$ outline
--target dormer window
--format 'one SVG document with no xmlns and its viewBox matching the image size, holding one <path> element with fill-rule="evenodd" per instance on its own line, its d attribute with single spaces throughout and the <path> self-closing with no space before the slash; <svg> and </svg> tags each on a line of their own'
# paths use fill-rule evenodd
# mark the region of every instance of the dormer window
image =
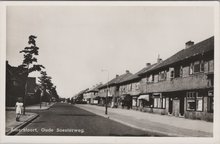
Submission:
<svg viewBox="0 0 220 144">
<path fill-rule="evenodd" d="M 193 72 L 196 73 L 200 72 L 200 62 L 199 61 L 195 61 L 194 64 Z"/>
</svg>

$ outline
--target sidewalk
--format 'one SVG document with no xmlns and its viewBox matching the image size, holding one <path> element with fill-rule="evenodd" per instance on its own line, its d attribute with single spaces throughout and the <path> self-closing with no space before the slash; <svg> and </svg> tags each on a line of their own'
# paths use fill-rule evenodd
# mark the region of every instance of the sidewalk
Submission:
<svg viewBox="0 0 220 144">
<path fill-rule="evenodd" d="M 21 129 L 31 121 L 37 117 L 39 115 L 34 113 L 29 113 L 27 112 L 24 116 L 23 114 L 20 118 L 20 120 L 18 123 L 15 119 L 15 111 L 6 111 L 6 127 L 5 129 L 6 135 L 10 135 L 15 132 L 19 130 L 20 129 Z"/>
<path fill-rule="evenodd" d="M 40 109 L 40 104 L 30 105 L 25 107 L 26 110 L 45 110 L 50 108 L 54 103 L 50 102 L 52 103 L 49 104 L 45 102 L 42 102 L 41 107 Z M 6 110 L 15 110 L 15 107 L 6 107 Z"/>
<path fill-rule="evenodd" d="M 161 135 L 172 136 L 193 137 L 212 137 L 213 135 L 213 123 L 199 120 L 193 120 L 182 118 L 180 118 L 164 115 L 155 114 L 142 112 L 139 111 L 116 108 L 108 108 L 108 116 L 104 115 L 105 109 L 105 108 L 100 106 L 92 105 L 83 105 L 77 104 L 74 106 L 76 106 L 85 110 L 89 111 L 98 115 L 106 117 L 110 119 L 126 125 L 146 131 L 160 134 Z"/>
<path fill-rule="evenodd" d="M 26 112 L 26 114 L 21 116 L 20 120 L 18 123 L 15 119 L 16 116 L 15 111 L 15 107 L 6 107 L 6 130 L 5 128 L 6 135 L 12 135 L 19 131 L 19 129 L 21 129 L 25 126 L 30 122 L 39 116 L 37 115 L 39 114 L 34 113 Z M 41 109 L 40 106 L 40 104 L 30 105 L 31 106 L 26 106 L 26 110 L 46 110 L 50 108 L 53 104 L 55 104 L 56 103 L 51 103 L 49 104 L 45 102 L 44 101 L 41 105 Z"/>
</svg>

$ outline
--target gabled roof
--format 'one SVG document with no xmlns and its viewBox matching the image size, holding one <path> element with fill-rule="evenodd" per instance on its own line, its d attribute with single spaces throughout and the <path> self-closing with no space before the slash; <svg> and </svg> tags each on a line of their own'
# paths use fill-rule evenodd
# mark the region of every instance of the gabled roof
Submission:
<svg viewBox="0 0 220 144">
<path fill-rule="evenodd" d="M 81 90 L 78 94 L 74 95 L 74 97 L 78 97 L 83 94 L 87 91 L 88 91 L 88 87 L 87 89 Z"/>
<path fill-rule="evenodd" d="M 100 87 L 104 84 L 100 84 L 90 90 L 87 91 L 87 93 L 90 92 L 98 92 L 99 91 L 99 87 Z"/>
<path fill-rule="evenodd" d="M 136 80 L 140 78 L 141 78 L 140 75 L 148 70 L 152 68 L 156 65 L 156 64 L 157 63 L 153 64 L 147 67 L 142 68 L 141 70 L 136 73 L 129 76 L 121 81 L 120 82 L 120 83 L 124 83 Z"/>
<path fill-rule="evenodd" d="M 107 86 L 107 84 L 110 86 L 114 85 L 119 83 L 128 77 L 132 75 L 132 73 L 128 72 L 126 72 L 126 73 L 114 78 L 100 87 L 98 88 L 100 89 L 108 87 Z"/>
<path fill-rule="evenodd" d="M 211 37 L 194 45 L 189 48 L 184 49 L 178 52 L 172 56 L 165 60 L 160 63 L 153 68 L 148 71 L 146 72 L 148 72 L 162 68 L 173 64 L 187 59 L 198 55 L 203 54 L 210 51 L 214 50 L 214 37 L 215 36 Z"/>
<path fill-rule="evenodd" d="M 27 76 L 27 73 L 23 73 L 28 70 L 26 69 L 21 67 L 17 67 L 11 66 L 6 60 L 6 69 L 7 73 L 6 73 L 8 77 L 9 75 L 11 80 L 15 80 L 24 81 L 24 80 Z"/>
</svg>

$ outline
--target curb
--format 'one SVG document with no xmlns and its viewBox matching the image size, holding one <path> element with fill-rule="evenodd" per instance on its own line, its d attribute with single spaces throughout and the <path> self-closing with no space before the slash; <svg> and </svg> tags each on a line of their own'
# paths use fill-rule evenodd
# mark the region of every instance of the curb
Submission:
<svg viewBox="0 0 220 144">
<path fill-rule="evenodd" d="M 14 130 L 10 130 L 6 132 L 6 135 L 9 135 L 7 136 L 12 135 L 16 135 L 19 131 L 19 129 L 21 129 L 25 127 L 26 126 L 35 119 L 39 116 L 39 114 L 35 114 L 34 116 L 26 120 L 26 121 L 19 125 L 14 128 L 12 129 Z"/>
</svg>

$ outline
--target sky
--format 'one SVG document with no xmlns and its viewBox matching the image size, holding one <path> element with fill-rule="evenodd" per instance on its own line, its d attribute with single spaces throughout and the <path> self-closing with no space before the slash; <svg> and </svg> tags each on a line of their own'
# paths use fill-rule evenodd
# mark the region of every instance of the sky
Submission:
<svg viewBox="0 0 220 144">
<path fill-rule="evenodd" d="M 206 39 L 214 35 L 214 11 L 212 7 L 201 7 L 192 6 L 186 7 L 132 6 L 38 6 L 9 6 L 7 9 L 7 30 L 6 28 L 7 39 L 6 58 L 11 66 L 17 66 L 21 64 L 24 56 L 18 52 L 26 47 L 29 35 L 37 35 L 36 43 L 39 48 L 38 63 L 45 66 L 47 74 L 52 77 L 52 82 L 56 85 L 59 96 L 67 98 L 73 96 L 80 91 L 84 89 L 89 88 L 101 82 L 103 83 L 107 82 L 107 71 L 102 71 L 103 68 L 109 71 L 109 80 L 115 77 L 116 74 L 122 75 L 128 69 L 132 74 L 145 67 L 146 63 L 155 63 L 159 55 L 164 60 L 184 48 L 187 41 L 191 40 L 196 43 Z M 36 72 L 29 75 L 38 77 L 39 73 Z"/>
</svg>

